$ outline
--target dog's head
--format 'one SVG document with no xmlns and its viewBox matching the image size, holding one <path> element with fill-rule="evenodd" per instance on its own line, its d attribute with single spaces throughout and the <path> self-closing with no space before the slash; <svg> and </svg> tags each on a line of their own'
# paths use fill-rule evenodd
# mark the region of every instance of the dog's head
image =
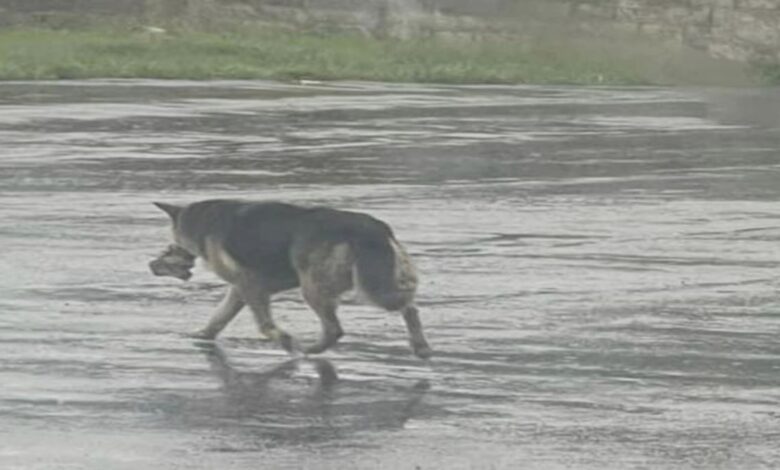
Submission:
<svg viewBox="0 0 780 470">
<path fill-rule="evenodd" d="M 191 271 L 194 266 L 195 257 L 187 251 L 177 245 L 169 245 L 169 247 L 156 258 L 148 264 L 153 274 L 157 276 L 168 276 L 177 278 L 183 280 L 188 280 L 192 275 Z"/>
<path fill-rule="evenodd" d="M 153 273 L 158 276 L 170 276 L 185 280 L 189 278 L 191 274 L 190 272 L 194 264 L 194 260 L 195 256 L 184 247 L 182 238 L 179 232 L 181 215 L 184 207 L 161 202 L 154 202 L 154 205 L 166 213 L 169 217 L 171 221 L 172 234 L 175 244 L 170 245 L 166 251 L 162 253 L 154 260 L 149 265 Z"/>
</svg>

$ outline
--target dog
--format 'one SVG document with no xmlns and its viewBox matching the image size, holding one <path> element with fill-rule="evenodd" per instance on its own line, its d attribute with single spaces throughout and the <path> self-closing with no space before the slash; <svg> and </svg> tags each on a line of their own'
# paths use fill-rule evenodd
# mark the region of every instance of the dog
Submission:
<svg viewBox="0 0 780 470">
<path fill-rule="evenodd" d="M 401 312 L 408 331 L 411 348 L 416 356 L 427 360 L 433 353 L 425 337 L 414 300 L 419 279 L 412 261 L 387 224 L 367 214 L 322 207 L 306 207 L 280 202 L 257 202 L 237 200 L 211 199 L 182 206 L 159 202 L 153 203 L 171 218 L 174 245 L 150 265 L 154 273 L 188 279 L 192 258 L 201 258 L 209 269 L 230 285 L 227 292 L 208 324 L 191 335 L 201 339 L 214 339 L 247 304 L 251 310 L 261 333 L 291 353 L 302 351 L 306 354 L 320 353 L 335 345 L 344 333 L 337 316 L 340 296 L 353 289 L 359 289 L 369 301 L 385 310 Z M 275 325 L 271 313 L 271 295 L 294 288 L 300 288 L 304 300 L 321 321 L 321 334 L 317 343 L 302 349 L 295 338 Z M 176 266 L 166 269 L 166 262 L 176 264 L 177 258 L 184 267 Z"/>
</svg>

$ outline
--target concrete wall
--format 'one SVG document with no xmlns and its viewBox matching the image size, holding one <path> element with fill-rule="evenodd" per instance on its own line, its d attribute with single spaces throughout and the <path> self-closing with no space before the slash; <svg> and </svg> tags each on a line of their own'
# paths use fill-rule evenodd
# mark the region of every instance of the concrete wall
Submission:
<svg viewBox="0 0 780 470">
<path fill-rule="evenodd" d="M 592 31 L 602 28 L 611 28 L 688 46 L 705 52 L 714 57 L 743 61 L 780 62 L 780 0 L 0 0 L 0 25 L 11 23 L 14 18 L 43 18 L 58 13 L 105 15 L 134 15 L 151 22 L 161 18 L 192 17 L 219 17 L 218 10 L 245 19 L 280 20 L 324 29 L 356 29 L 375 36 L 413 37 L 418 35 L 467 36 L 521 33 L 531 23 L 564 23 Z"/>
</svg>

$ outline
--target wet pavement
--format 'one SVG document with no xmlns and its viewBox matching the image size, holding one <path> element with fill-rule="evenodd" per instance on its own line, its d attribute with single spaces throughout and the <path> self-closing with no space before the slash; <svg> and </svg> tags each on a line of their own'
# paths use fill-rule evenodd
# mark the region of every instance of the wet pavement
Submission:
<svg viewBox="0 0 780 470">
<path fill-rule="evenodd" d="M 95 81 L 0 85 L 0 469 L 517 469 L 756 469 L 780 467 L 780 155 L 780 90 L 378 85 L 359 83 L 289 85 L 259 82 Z M 274 199 L 367 211 L 390 222 L 417 261 L 422 277 L 419 299 L 423 321 L 437 355 L 428 363 L 411 356 L 401 319 L 348 300 L 340 313 L 347 335 L 338 348 L 312 360 L 295 360 L 258 338 L 249 314 L 243 313 L 216 344 L 194 342 L 180 335 L 204 325 L 222 292 L 221 282 L 201 268 L 189 282 L 151 276 L 146 263 L 168 243 L 165 217 L 150 201 L 186 202 L 211 197 Z M 276 320 L 304 341 L 313 341 L 319 324 L 294 291 L 274 302 Z"/>
</svg>

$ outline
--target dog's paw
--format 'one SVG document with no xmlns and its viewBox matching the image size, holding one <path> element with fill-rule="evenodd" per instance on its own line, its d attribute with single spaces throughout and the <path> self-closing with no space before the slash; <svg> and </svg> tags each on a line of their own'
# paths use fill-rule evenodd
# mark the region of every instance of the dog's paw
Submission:
<svg viewBox="0 0 780 470">
<path fill-rule="evenodd" d="M 278 336 L 278 341 L 282 348 L 290 354 L 294 356 L 298 356 L 303 355 L 303 349 L 299 343 L 294 337 L 289 334 L 285 332 L 281 332 Z"/>
<path fill-rule="evenodd" d="M 343 336 L 344 332 L 340 331 L 334 333 L 325 335 L 319 339 L 316 343 L 312 345 L 307 347 L 304 351 L 306 355 L 313 354 L 319 354 L 329 349 L 338 343 L 339 339 Z"/>
<path fill-rule="evenodd" d="M 306 347 L 303 351 L 305 355 L 314 355 L 319 354 L 323 352 L 327 349 L 326 345 L 320 343 L 316 343 L 316 344 Z"/>
<path fill-rule="evenodd" d="M 433 355 L 433 350 L 426 344 L 424 345 L 413 345 L 413 351 L 416 356 L 420 358 L 425 360 L 430 359 Z"/>
<path fill-rule="evenodd" d="M 202 329 L 194 331 L 188 333 L 184 333 L 183 336 L 192 339 L 206 340 L 209 341 L 215 339 L 216 335 L 209 331 L 205 329 Z"/>
</svg>

